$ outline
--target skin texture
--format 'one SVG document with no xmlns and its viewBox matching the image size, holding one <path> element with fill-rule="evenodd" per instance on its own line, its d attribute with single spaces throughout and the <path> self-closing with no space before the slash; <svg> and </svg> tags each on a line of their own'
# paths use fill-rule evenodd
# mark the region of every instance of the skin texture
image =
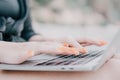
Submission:
<svg viewBox="0 0 120 80">
<path fill-rule="evenodd" d="M 81 53 L 85 53 L 88 51 L 83 47 L 93 45 L 99 46 L 103 46 L 107 44 L 107 42 L 103 40 L 100 40 L 88 38 L 80 38 L 82 37 L 74 38 L 69 36 L 68 38 L 68 36 L 61 38 L 53 38 L 55 39 L 51 38 L 46 38 L 39 36 L 41 35 L 37 35 L 32 37 L 28 40 L 31 41 L 39 41 L 37 42 L 42 41 L 48 41 L 55 42 L 53 41 L 58 42 L 60 42 L 64 44 L 64 46 L 72 47 L 77 48 Z"/>
<path fill-rule="evenodd" d="M 82 38 L 75 40 L 77 39 L 72 38 L 68 37 L 70 38 L 56 39 L 53 40 L 47 39 L 46 40 L 41 37 L 42 36 L 37 35 L 35 36 L 33 36 L 29 41 L 31 42 L 17 43 L 11 42 L 7 42 L 1 41 L 0 44 L 1 44 L 0 47 L 0 62 L 4 63 L 13 64 L 19 64 L 23 62 L 29 58 L 33 56 L 38 55 L 42 53 L 55 55 L 57 54 L 61 54 L 70 55 L 72 54 L 77 55 L 80 53 L 78 52 L 85 53 L 88 51 L 83 47 L 83 44 L 88 46 L 89 45 L 93 45 L 102 46 L 100 42 L 99 44 L 99 41 L 85 38 L 83 40 Z"/>
<path fill-rule="evenodd" d="M 31 39 L 31 42 L 19 43 L 7 42 L 1 41 L 0 44 L 1 44 L 0 47 L 1 54 L 0 55 L 0 62 L 4 63 L 13 64 L 19 64 L 23 62 L 29 58 L 35 55 L 39 55 L 40 53 L 53 54 L 51 55 L 61 54 L 65 54 L 70 55 L 71 53 L 77 55 L 77 53 L 81 50 L 79 50 L 78 46 L 75 46 L 70 43 L 63 40 L 63 39 L 59 41 L 55 41 L 47 40 L 43 41 L 42 39 L 35 41 L 36 37 L 37 38 L 41 36 L 34 36 L 33 41 Z M 28 78 L 25 78 L 26 80 L 35 79 L 37 80 L 38 78 L 45 79 L 47 80 L 49 77 L 55 77 L 60 80 L 79 80 L 79 79 L 84 80 L 118 80 L 120 79 L 119 75 L 120 73 L 119 69 L 120 63 L 120 56 L 119 54 L 115 54 L 114 57 L 107 62 L 98 70 L 94 72 L 71 72 L 73 73 L 67 72 L 41 72 L 43 73 L 37 72 L 23 72 L 28 74 L 23 74 L 29 76 Z M 94 40 L 85 38 L 81 38 L 78 40 L 77 38 L 75 43 L 81 44 L 80 45 L 83 49 L 85 45 L 86 46 L 91 45 L 104 46 L 102 45 L 107 43 L 104 40 L 101 44 L 101 40 Z M 10 71 L 11 76 L 13 74 L 15 77 L 16 71 L 15 73 L 13 72 L 11 73 Z M 17 73 L 16 77 L 19 74 L 19 75 L 23 75 L 21 73 Z M 67 76 L 63 76 L 66 75 L 71 76 L 68 78 Z M 41 75 L 46 75 L 46 77 L 44 76 Z M 9 74 L 8 71 L 7 74 Z M 5 71 L 4 73 L 6 73 Z M 53 78 L 49 78 L 51 79 Z M 5 54 L 2 54 L 3 53 Z M 48 75 L 50 76 L 47 76 Z"/>
</svg>

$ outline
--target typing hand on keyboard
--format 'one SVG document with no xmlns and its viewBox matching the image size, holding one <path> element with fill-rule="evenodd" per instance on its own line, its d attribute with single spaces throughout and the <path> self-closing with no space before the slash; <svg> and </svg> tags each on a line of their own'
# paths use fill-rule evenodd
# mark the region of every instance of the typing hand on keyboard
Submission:
<svg viewBox="0 0 120 80">
<path fill-rule="evenodd" d="M 81 53 L 87 53 L 88 52 L 86 48 L 84 47 L 94 45 L 99 46 L 103 46 L 107 44 L 107 42 L 103 40 L 97 40 L 86 38 L 78 38 L 76 39 L 72 37 L 67 37 L 63 39 L 61 39 L 61 41 L 65 47 L 61 47 L 57 49 L 63 51 L 64 51 L 68 50 L 74 54 L 72 55 L 79 55 L 80 52 Z M 79 53 L 78 52 L 79 50 Z"/>
<path fill-rule="evenodd" d="M 65 37 L 65 39 L 59 42 L 60 41 L 52 41 L 36 42 L 34 43 L 29 47 L 35 50 L 36 53 L 37 51 L 36 55 L 39 55 L 41 53 L 45 54 L 49 54 L 58 55 L 57 58 L 53 58 L 48 60 L 48 61 L 38 63 L 37 65 L 52 65 L 50 64 L 55 65 L 59 64 L 61 65 L 74 64 L 72 65 L 80 63 L 86 63 L 92 60 L 100 55 L 101 55 L 101 51 L 91 51 L 93 52 L 89 51 L 88 47 L 86 50 L 85 46 L 93 45 L 102 46 L 106 44 L 106 42 L 101 40 L 97 40 L 87 39 L 88 38 L 80 39 L 68 38 L 66 39 Z M 87 54 L 82 54 L 85 53 Z"/>
<path fill-rule="evenodd" d="M 98 57 L 101 56 L 104 50 L 97 50 L 93 51 L 90 51 L 86 54 L 72 55 L 60 55 L 56 56 L 56 58 L 51 59 L 44 62 L 39 62 L 41 63 L 36 64 L 37 66 L 42 65 L 70 65 L 68 64 L 72 65 L 83 64 L 88 63 L 88 62 L 93 60 Z"/>
</svg>

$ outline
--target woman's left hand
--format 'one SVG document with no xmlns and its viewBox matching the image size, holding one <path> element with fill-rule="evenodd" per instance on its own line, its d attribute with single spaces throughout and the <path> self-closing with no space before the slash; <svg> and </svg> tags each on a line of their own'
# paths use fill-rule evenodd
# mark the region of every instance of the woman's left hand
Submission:
<svg viewBox="0 0 120 80">
<path fill-rule="evenodd" d="M 52 39 L 48 38 L 43 38 L 39 35 L 35 35 L 37 36 L 33 36 L 30 40 L 31 41 L 55 41 L 62 42 L 65 46 L 69 47 L 73 47 L 77 49 L 82 53 L 86 53 L 87 51 L 85 47 L 86 46 L 94 45 L 99 46 L 105 46 L 103 45 L 107 44 L 107 42 L 103 40 L 100 40 L 88 38 L 83 38 L 77 37 L 79 38 L 67 37 L 53 39 L 51 38 Z"/>
</svg>

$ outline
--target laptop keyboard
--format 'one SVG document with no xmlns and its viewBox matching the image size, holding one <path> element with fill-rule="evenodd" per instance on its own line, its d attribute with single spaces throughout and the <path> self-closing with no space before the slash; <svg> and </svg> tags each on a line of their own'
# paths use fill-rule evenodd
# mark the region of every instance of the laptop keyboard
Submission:
<svg viewBox="0 0 120 80">
<path fill-rule="evenodd" d="M 36 64 L 36 66 L 38 66 L 43 65 L 41 66 L 45 65 L 44 66 L 48 65 L 52 66 L 50 65 L 74 65 L 81 64 L 85 64 L 93 60 L 101 55 L 102 55 L 103 51 L 104 50 L 97 50 L 93 51 L 90 51 L 86 54 L 80 54 L 76 56 L 74 55 L 60 55 L 57 57 L 46 61 L 41 63 Z"/>
</svg>

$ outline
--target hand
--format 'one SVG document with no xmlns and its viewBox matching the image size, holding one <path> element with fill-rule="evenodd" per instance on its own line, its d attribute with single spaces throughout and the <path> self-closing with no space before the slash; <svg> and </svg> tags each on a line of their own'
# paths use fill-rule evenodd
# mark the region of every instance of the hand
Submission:
<svg viewBox="0 0 120 80">
<path fill-rule="evenodd" d="M 60 54 L 68 55 L 75 54 L 75 55 L 79 54 L 79 51 L 78 50 L 74 48 L 70 48 L 63 45 L 62 43 L 58 42 L 30 42 L 20 43 L 6 42 L 2 42 L 1 40 L 0 45 L 0 62 L 4 63 L 13 64 L 19 64 L 25 61 L 33 56 L 37 55 L 41 53 L 51 54 L 55 55 Z M 9 50 L 6 50 L 7 49 Z"/>
<path fill-rule="evenodd" d="M 32 48 L 35 53 L 35 55 L 37 55 L 41 53 L 50 54 L 56 55 L 60 54 L 67 55 L 73 55 L 71 54 L 78 55 L 79 54 L 79 50 L 78 49 L 65 46 L 64 44 L 60 42 L 54 42 L 56 41 L 52 42 L 54 41 L 50 42 L 52 41 L 48 41 L 44 42 L 35 42 L 29 45 L 32 47 L 34 48 Z"/>
<path fill-rule="evenodd" d="M 101 46 L 105 46 L 103 45 L 107 44 L 107 42 L 103 40 L 98 40 L 87 38 L 79 38 L 81 37 L 76 38 L 70 37 L 58 38 L 52 39 L 54 38 L 49 39 L 51 38 L 42 38 L 42 36 L 38 35 L 34 36 L 29 40 L 32 41 L 56 41 L 61 42 L 67 47 L 72 47 L 78 49 L 81 53 L 85 53 L 88 51 L 83 47 L 92 45 Z"/>
<path fill-rule="evenodd" d="M 86 53 L 87 51 L 85 47 L 86 46 L 94 45 L 99 46 L 103 46 L 107 44 L 107 42 L 103 40 L 98 40 L 87 38 L 76 38 L 76 39 L 72 37 L 64 37 L 66 38 L 58 39 L 65 44 L 65 45 L 69 47 L 73 47 L 77 49 L 82 53 Z"/>
</svg>

